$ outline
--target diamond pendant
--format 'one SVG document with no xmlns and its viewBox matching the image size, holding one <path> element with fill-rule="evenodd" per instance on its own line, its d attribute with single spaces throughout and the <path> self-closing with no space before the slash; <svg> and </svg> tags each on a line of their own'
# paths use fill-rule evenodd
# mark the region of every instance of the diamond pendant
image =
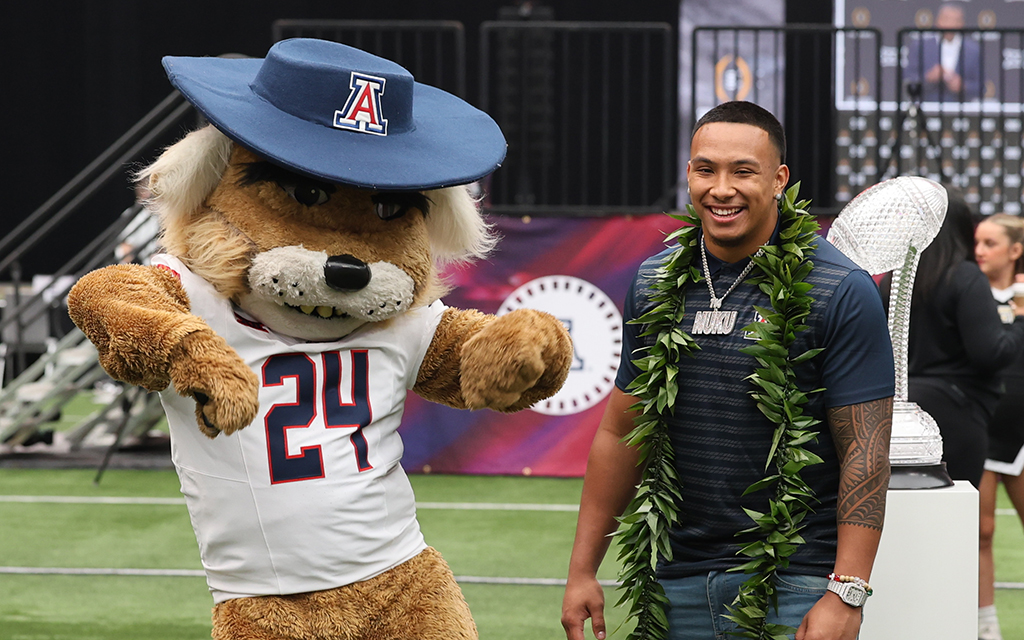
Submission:
<svg viewBox="0 0 1024 640">
<path fill-rule="evenodd" d="M 737 313 L 736 311 L 726 311 L 710 310 L 695 312 L 692 330 L 692 334 L 703 335 L 726 335 L 732 332 L 735 324 Z"/>
</svg>

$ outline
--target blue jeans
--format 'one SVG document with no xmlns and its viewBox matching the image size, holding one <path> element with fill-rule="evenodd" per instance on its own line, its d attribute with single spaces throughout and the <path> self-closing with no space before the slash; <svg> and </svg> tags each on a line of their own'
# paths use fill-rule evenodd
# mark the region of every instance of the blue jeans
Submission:
<svg viewBox="0 0 1024 640">
<path fill-rule="evenodd" d="M 682 578 L 660 580 L 670 603 L 668 612 L 669 626 L 669 640 L 729 640 L 736 637 L 726 635 L 737 628 L 733 622 L 722 617 L 727 612 L 725 607 L 732 604 L 740 586 L 749 576 L 735 572 L 713 571 L 708 574 Z M 768 622 L 784 624 L 797 629 L 807 611 L 826 593 L 828 577 L 794 574 L 778 575 L 777 589 L 779 609 L 777 615 L 774 609 L 769 609 Z"/>
</svg>

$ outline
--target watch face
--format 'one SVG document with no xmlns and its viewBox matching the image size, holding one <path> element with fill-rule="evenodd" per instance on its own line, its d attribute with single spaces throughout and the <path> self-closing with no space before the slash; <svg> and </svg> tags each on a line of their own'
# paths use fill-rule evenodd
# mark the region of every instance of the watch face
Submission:
<svg viewBox="0 0 1024 640">
<path fill-rule="evenodd" d="M 834 581 L 830 581 L 828 588 L 839 596 L 844 603 L 854 607 L 860 607 L 864 605 L 868 596 L 867 591 L 859 585 L 854 583 L 842 583 Z"/>
<path fill-rule="evenodd" d="M 848 583 L 846 591 L 842 598 L 846 603 L 856 607 L 860 607 L 866 602 L 867 596 L 866 590 L 856 584 Z"/>
</svg>

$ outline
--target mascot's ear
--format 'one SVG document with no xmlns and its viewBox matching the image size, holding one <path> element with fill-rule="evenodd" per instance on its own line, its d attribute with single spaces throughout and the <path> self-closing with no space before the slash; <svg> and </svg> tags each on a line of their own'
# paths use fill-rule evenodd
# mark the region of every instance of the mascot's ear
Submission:
<svg viewBox="0 0 1024 640">
<path fill-rule="evenodd" d="M 426 223 L 431 243 L 432 254 L 441 264 L 477 259 L 485 256 L 494 248 L 498 239 L 481 216 L 476 202 L 470 194 L 468 188 L 464 185 L 423 192 L 431 202 L 430 210 L 426 217 Z"/>
<path fill-rule="evenodd" d="M 192 132 L 175 144 L 167 148 L 155 162 L 138 173 L 137 178 L 152 193 L 150 204 L 165 217 L 186 216 L 200 207 L 205 199 L 217 186 L 228 164 L 232 148 L 232 141 L 211 125 Z"/>
</svg>

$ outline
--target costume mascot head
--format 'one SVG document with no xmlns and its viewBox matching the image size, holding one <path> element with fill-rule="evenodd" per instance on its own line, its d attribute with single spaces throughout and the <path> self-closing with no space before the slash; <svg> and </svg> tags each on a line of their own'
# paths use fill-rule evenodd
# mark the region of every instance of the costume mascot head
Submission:
<svg viewBox="0 0 1024 640">
<path fill-rule="evenodd" d="M 112 377 L 160 392 L 171 430 L 172 452 L 214 600 L 214 639 L 475 639 L 475 626 L 451 571 L 420 533 L 411 487 L 400 465 L 403 447 L 397 431 L 407 390 L 451 407 L 515 412 L 557 392 L 568 373 L 572 348 L 566 329 L 553 316 L 523 309 L 498 317 L 443 306 L 439 264 L 483 256 L 495 243 L 466 185 L 491 173 L 505 157 L 505 139 L 492 119 L 456 97 L 418 82 L 401 66 L 355 49 L 326 41 L 298 39 L 279 42 L 264 59 L 167 57 L 164 61 L 170 80 L 211 124 L 184 137 L 141 173 L 160 219 L 164 252 L 147 265 L 115 265 L 84 275 L 68 297 L 72 318 L 96 346 L 103 366 Z"/>
</svg>

